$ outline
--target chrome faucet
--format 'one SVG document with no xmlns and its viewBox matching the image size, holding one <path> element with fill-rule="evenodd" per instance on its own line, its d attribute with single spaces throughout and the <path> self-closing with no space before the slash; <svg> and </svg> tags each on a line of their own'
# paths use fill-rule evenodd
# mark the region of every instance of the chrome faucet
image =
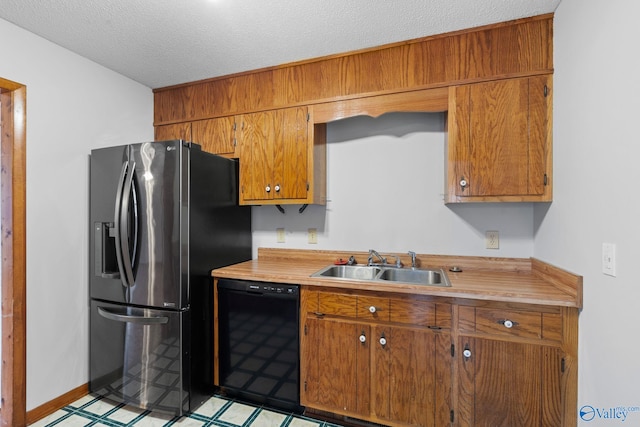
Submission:
<svg viewBox="0 0 640 427">
<path fill-rule="evenodd" d="M 398 268 L 402 268 L 402 263 L 399 256 L 395 255 L 391 255 L 396 258 L 394 264 L 387 264 L 387 258 L 382 256 L 376 251 L 374 249 L 370 249 L 369 251 L 368 264 L 369 266 L 373 265 L 388 266 L 392 265 Z M 376 264 L 374 261 L 374 256 L 378 258 L 380 262 Z"/>
<path fill-rule="evenodd" d="M 387 262 L 386 258 L 382 257 L 376 250 L 370 248 L 369 253 L 368 260 L 368 264 L 369 266 L 374 265 L 373 258 L 376 257 L 380 260 L 380 264 L 385 265 Z"/>
</svg>

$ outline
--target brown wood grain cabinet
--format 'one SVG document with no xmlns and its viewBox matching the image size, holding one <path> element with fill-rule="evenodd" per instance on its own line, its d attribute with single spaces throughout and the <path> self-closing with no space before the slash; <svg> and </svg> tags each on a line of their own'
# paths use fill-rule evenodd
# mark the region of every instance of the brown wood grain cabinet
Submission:
<svg viewBox="0 0 640 427">
<path fill-rule="evenodd" d="M 193 142 L 200 145 L 203 151 L 228 157 L 237 157 L 236 152 L 235 129 L 235 117 L 231 116 L 196 121 L 157 126 L 155 129 L 155 141 L 178 139 Z"/>
<path fill-rule="evenodd" d="M 346 294 L 303 289 L 301 311 L 302 317 L 301 354 L 301 403 L 312 408 L 390 425 L 439 426 L 450 423 L 451 399 L 451 338 L 449 333 L 451 324 L 450 306 L 426 300 L 420 301 L 359 293 Z M 413 308 L 413 312 L 407 313 L 406 308 Z"/>
<path fill-rule="evenodd" d="M 469 427 L 526 426 L 551 427 L 575 425 L 575 408 L 571 408 L 575 369 L 577 326 L 577 309 L 491 302 L 469 302 L 405 295 L 303 287 L 301 297 L 301 404 L 311 409 L 393 426 L 452 426 Z"/>
<path fill-rule="evenodd" d="M 563 348 L 563 322 L 560 308 L 537 310 L 486 309 L 463 306 L 459 308 L 460 324 L 460 335 L 458 339 L 456 359 L 458 376 L 458 391 L 457 426 L 493 427 L 502 426 L 541 426 L 548 427 L 568 425 L 575 425 L 575 420 L 565 419 L 565 410 L 572 411 L 566 405 L 563 392 L 568 373 L 565 366 L 568 355 Z"/>
<path fill-rule="evenodd" d="M 455 86 L 450 88 L 448 116 L 446 202 L 505 201 L 551 201 L 552 196 L 551 175 L 551 74 Z"/>
<path fill-rule="evenodd" d="M 155 129 L 155 141 L 163 141 L 168 140 L 181 139 L 187 141 L 192 141 L 192 129 L 190 121 L 185 123 L 180 123 L 157 126 Z"/>
<path fill-rule="evenodd" d="M 191 123 L 192 129 L 193 142 L 200 144 L 203 150 L 214 154 L 223 155 L 230 157 L 238 157 L 236 154 L 236 143 L 235 136 L 236 118 L 232 116 L 195 121 Z"/>
<path fill-rule="evenodd" d="M 360 114 L 377 116 L 386 112 L 413 111 L 449 111 L 446 190 L 445 202 L 551 201 L 551 75 L 553 71 L 553 15 L 548 14 L 366 49 L 163 88 L 154 89 L 154 123 L 157 139 L 184 137 L 202 145 L 206 151 L 238 158 L 241 166 L 241 204 L 325 204 L 326 183 L 324 134 L 326 122 Z M 228 122 L 241 116 L 246 128 L 234 132 L 239 145 L 232 146 Z M 315 111 L 318 117 L 307 122 L 298 119 Z"/>
<path fill-rule="evenodd" d="M 312 124 L 308 107 L 295 107 L 240 115 L 237 119 L 236 136 L 239 145 L 240 167 L 240 204 L 282 204 L 286 203 L 315 204 L 324 204 L 326 196 L 326 124 Z"/>
</svg>

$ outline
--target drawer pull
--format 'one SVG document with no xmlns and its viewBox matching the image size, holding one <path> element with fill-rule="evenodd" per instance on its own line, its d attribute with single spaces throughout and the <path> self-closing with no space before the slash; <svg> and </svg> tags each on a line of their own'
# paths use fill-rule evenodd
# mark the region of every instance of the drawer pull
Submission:
<svg viewBox="0 0 640 427">
<path fill-rule="evenodd" d="M 364 344 L 365 342 L 366 344 L 366 336 L 363 331 L 359 337 L 359 341 Z"/>
<path fill-rule="evenodd" d="M 314 312 L 313 314 L 318 317 L 324 317 L 325 314 L 321 312 Z"/>
<path fill-rule="evenodd" d="M 470 350 L 469 349 L 465 349 L 463 352 L 463 356 L 466 358 L 470 358 L 472 354 Z"/>
<path fill-rule="evenodd" d="M 375 314 L 377 310 L 375 306 L 371 306 L 370 305 L 369 310 L 373 315 L 374 312 Z"/>
<path fill-rule="evenodd" d="M 504 320 L 500 320 L 496 322 L 500 324 L 501 324 L 507 328 L 511 328 L 518 325 L 518 323 L 517 322 L 506 319 Z"/>
</svg>

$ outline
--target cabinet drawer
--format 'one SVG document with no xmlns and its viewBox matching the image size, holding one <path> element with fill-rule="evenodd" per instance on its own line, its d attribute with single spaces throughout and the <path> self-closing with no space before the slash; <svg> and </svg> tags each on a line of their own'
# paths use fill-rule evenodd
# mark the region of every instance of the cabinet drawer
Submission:
<svg viewBox="0 0 640 427">
<path fill-rule="evenodd" d="M 357 297 L 350 295 L 320 292 L 318 299 L 318 312 L 326 315 L 330 315 L 350 317 L 356 317 Z"/>
<path fill-rule="evenodd" d="M 451 327 L 451 308 L 449 304 L 435 303 L 431 301 L 396 299 L 390 299 L 390 321 L 400 323 L 429 327 L 438 327 L 447 329 Z"/>
<path fill-rule="evenodd" d="M 357 317 L 361 319 L 389 322 L 389 298 L 366 296 L 358 296 L 357 299 L 358 303 L 357 312 Z"/>
<path fill-rule="evenodd" d="M 552 313 L 532 311 L 499 309 L 464 307 L 460 307 L 460 325 L 462 330 L 501 336 L 509 336 L 532 339 L 543 339 L 560 341 L 562 337 L 562 318 L 560 313 Z"/>
</svg>

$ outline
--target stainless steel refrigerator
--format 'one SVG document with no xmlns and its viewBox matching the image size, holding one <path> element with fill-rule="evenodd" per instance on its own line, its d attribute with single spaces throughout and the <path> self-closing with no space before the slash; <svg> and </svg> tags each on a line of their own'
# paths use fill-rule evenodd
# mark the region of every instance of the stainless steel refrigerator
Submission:
<svg viewBox="0 0 640 427">
<path fill-rule="evenodd" d="M 210 274 L 211 269 L 251 259 L 251 215 L 249 207 L 238 206 L 238 162 L 203 152 L 198 145 L 176 140 L 144 143 L 92 150 L 90 157 L 90 241 L 89 268 L 90 302 L 90 392 L 142 408 L 180 415 L 193 410 L 213 392 L 213 290 Z"/>
</svg>

